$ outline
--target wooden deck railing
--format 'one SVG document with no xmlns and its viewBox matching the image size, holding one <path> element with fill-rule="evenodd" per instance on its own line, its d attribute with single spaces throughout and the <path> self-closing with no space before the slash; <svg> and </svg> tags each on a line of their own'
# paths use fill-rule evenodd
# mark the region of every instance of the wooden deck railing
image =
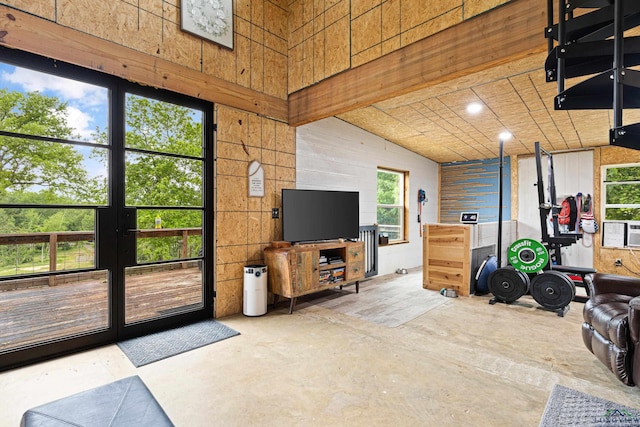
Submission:
<svg viewBox="0 0 640 427">
<path fill-rule="evenodd" d="M 57 271 L 57 243 L 70 242 L 91 242 L 95 240 L 95 233 L 92 231 L 68 231 L 66 232 L 46 232 L 28 233 L 0 234 L 0 246 L 5 245 L 12 245 L 33 244 L 42 243 L 49 244 L 49 272 L 53 272 Z M 192 228 L 147 229 L 137 230 L 137 238 L 182 237 L 180 258 L 186 258 L 189 256 L 188 245 L 188 236 L 201 235 L 202 229 L 198 227 Z M 55 279 L 51 276 L 50 280 Z"/>
</svg>

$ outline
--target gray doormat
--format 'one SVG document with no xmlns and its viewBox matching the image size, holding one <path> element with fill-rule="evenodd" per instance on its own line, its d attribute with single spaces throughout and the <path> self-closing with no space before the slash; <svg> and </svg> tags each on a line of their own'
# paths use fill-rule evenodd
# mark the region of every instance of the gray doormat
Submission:
<svg viewBox="0 0 640 427">
<path fill-rule="evenodd" d="M 548 400 L 543 416 L 539 425 L 541 427 L 562 427 L 566 426 L 587 427 L 602 427 L 609 426 L 636 427 L 640 425 L 640 411 L 636 409 L 625 406 L 556 384 Z"/>
<path fill-rule="evenodd" d="M 119 342 L 118 346 L 134 365 L 138 367 L 207 345 L 238 335 L 238 332 L 214 320 L 210 319 L 192 324 L 148 335 Z"/>
</svg>

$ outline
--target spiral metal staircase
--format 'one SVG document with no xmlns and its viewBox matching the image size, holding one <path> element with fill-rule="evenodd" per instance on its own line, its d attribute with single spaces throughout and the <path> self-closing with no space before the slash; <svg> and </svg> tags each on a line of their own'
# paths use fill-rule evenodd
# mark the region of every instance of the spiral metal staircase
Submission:
<svg viewBox="0 0 640 427">
<path fill-rule="evenodd" d="M 556 110 L 613 109 L 613 127 L 610 131 L 610 144 L 640 150 L 640 123 L 623 125 L 623 110 L 640 108 L 640 71 L 630 68 L 640 64 L 640 37 L 625 36 L 625 32 L 640 25 L 640 0 L 548 0 L 548 25 L 544 33 L 548 41 L 548 56 L 545 62 L 546 82 L 557 82 L 558 90 L 554 104 Z M 571 87 L 565 87 L 567 78 L 590 76 Z M 559 18 L 554 24 L 554 8 Z"/>
</svg>

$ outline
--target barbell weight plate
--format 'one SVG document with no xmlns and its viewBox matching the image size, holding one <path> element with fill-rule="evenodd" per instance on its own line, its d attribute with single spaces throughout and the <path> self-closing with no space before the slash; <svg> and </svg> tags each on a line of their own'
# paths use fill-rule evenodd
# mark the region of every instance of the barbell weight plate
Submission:
<svg viewBox="0 0 640 427">
<path fill-rule="evenodd" d="M 535 301 L 542 306 L 548 309 L 555 310 L 561 309 L 569 305 L 575 296 L 575 285 L 571 279 L 565 274 L 558 271 L 549 270 L 542 273 L 533 278 L 530 283 L 530 292 Z"/>
<path fill-rule="evenodd" d="M 527 274 L 536 273 L 543 270 L 549 262 L 549 255 L 545 246 L 540 242 L 536 240 L 527 238 L 522 238 L 512 243 L 509 247 L 507 252 L 509 264 L 517 270 Z"/>
<path fill-rule="evenodd" d="M 529 279 L 527 275 L 509 266 L 508 267 L 498 268 L 488 278 L 489 291 L 493 294 L 496 299 L 503 302 L 510 303 L 515 301 L 527 293 L 529 288 Z"/>
</svg>

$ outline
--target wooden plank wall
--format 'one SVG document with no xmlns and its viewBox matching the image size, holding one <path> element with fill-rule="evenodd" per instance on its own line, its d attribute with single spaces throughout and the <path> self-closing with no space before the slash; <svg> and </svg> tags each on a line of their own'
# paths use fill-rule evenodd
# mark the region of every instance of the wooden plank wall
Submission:
<svg viewBox="0 0 640 427">
<path fill-rule="evenodd" d="M 496 222 L 498 218 L 499 178 L 499 159 L 488 159 L 490 160 L 441 164 L 440 217 L 440 223 L 459 223 L 461 212 L 480 212 L 479 222 Z M 511 166 L 510 157 L 505 157 L 503 168 L 503 221 L 511 220 Z"/>
<path fill-rule="evenodd" d="M 423 239 L 423 288 L 438 291 L 443 288 L 454 289 L 461 296 L 470 296 L 471 247 L 470 226 L 458 224 L 454 225 L 442 224 L 427 224 L 424 226 Z"/>
</svg>

